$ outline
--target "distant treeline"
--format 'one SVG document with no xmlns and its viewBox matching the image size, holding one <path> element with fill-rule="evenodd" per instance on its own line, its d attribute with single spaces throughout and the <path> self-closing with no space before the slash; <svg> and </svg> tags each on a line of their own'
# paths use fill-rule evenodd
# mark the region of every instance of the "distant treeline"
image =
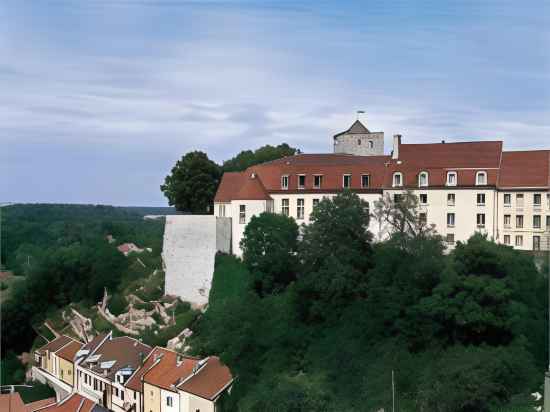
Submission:
<svg viewBox="0 0 550 412">
<path fill-rule="evenodd" d="M 104 288 L 115 290 L 123 279 L 130 271 L 130 261 L 115 248 L 119 243 L 132 242 L 141 247 L 152 248 L 152 253 L 145 253 L 139 256 L 147 265 L 156 266 L 161 252 L 164 219 L 144 220 L 143 213 L 149 214 L 150 209 L 141 208 L 139 213 L 133 208 L 123 208 L 107 206 L 78 205 L 30 204 L 26 205 L 15 205 L 3 208 L 3 260 L 5 267 L 16 275 L 25 277 L 24 281 L 19 282 L 2 307 L 2 350 L 18 353 L 29 349 L 35 337 L 33 326 L 40 324 L 51 312 L 72 302 L 86 302 L 92 305 L 101 298 Z M 111 235 L 117 240 L 109 244 L 106 235 Z"/>
</svg>

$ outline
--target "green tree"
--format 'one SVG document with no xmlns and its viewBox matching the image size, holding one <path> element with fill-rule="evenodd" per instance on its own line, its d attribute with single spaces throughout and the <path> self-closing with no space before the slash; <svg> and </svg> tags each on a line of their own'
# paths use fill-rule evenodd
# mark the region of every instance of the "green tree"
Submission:
<svg viewBox="0 0 550 412">
<path fill-rule="evenodd" d="M 410 189 L 402 193 L 397 193 L 393 195 L 387 194 L 374 203 L 373 216 L 378 225 L 378 233 L 377 235 L 380 241 L 384 237 L 385 233 L 413 236 L 428 235 L 433 234 L 435 225 L 428 225 L 426 221 L 420 218 L 419 198 Z"/>
<path fill-rule="evenodd" d="M 290 282 L 294 280 L 297 263 L 297 249 L 298 227 L 294 219 L 283 215 L 270 213 L 262 213 L 261 215 L 252 217 L 245 229 L 243 238 L 240 245 L 243 251 L 243 258 L 246 265 L 252 275 L 255 289 L 261 295 L 277 292 L 285 288 Z"/>
<path fill-rule="evenodd" d="M 196 214 L 213 213 L 213 200 L 220 180 L 221 174 L 219 166 L 208 158 L 205 153 L 198 151 L 188 153 L 181 158 L 172 169 L 171 174 L 165 177 L 165 183 L 161 186 L 161 190 L 167 198 L 170 205 L 175 206 L 178 211 L 190 212 Z"/>
<path fill-rule="evenodd" d="M 324 198 L 313 211 L 310 217 L 311 223 L 304 227 L 302 240 L 299 246 L 299 258 L 302 263 L 298 280 L 298 287 L 301 295 L 299 303 L 303 315 L 318 319 L 336 315 L 347 305 L 357 297 L 365 297 L 367 292 L 367 273 L 372 265 L 372 250 L 371 245 L 372 235 L 368 231 L 369 219 L 368 204 L 350 191 L 346 191 L 332 199 Z"/>
<path fill-rule="evenodd" d="M 277 146 L 266 145 L 254 151 L 250 150 L 242 151 L 234 157 L 224 162 L 222 168 L 224 172 L 233 172 L 246 170 L 248 167 L 292 155 L 299 153 L 298 149 L 291 147 L 288 144 L 284 143 Z"/>
</svg>

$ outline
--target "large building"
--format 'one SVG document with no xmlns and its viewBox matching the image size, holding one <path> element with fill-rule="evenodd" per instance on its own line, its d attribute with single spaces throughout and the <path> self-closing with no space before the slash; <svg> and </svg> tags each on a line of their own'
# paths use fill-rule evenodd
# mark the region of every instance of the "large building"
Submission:
<svg viewBox="0 0 550 412">
<path fill-rule="evenodd" d="M 523 250 L 544 250 L 548 248 L 546 233 L 550 227 L 550 150 L 530 151 L 504 151 L 502 141 L 444 142 L 429 144 L 405 144 L 400 134 L 393 137 L 393 148 L 389 155 L 384 155 L 384 133 L 371 133 L 359 120 L 347 130 L 334 136 L 334 154 L 300 154 L 253 166 L 242 172 L 225 173 L 215 197 L 214 216 L 231 218 L 231 242 L 233 254 L 241 255 L 239 244 L 246 225 L 252 216 L 265 212 L 281 213 L 292 217 L 299 223 L 307 224 L 313 208 L 324 197 L 332 197 L 345 190 L 352 190 L 371 205 L 385 195 L 394 196 L 411 189 L 418 197 L 420 202 L 420 218 L 433 225 L 451 248 L 458 241 L 465 241 L 474 233 L 481 232 L 497 242 Z M 375 219 L 371 219 L 370 229 L 378 240 L 387 236 L 387 229 Z"/>
</svg>

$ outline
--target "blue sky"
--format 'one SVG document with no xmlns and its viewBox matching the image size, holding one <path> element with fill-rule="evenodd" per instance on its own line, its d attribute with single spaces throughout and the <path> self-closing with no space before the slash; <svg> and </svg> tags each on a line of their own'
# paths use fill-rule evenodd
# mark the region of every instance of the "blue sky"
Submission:
<svg viewBox="0 0 550 412">
<path fill-rule="evenodd" d="M 543 1 L 332 1 L 302 1 L 68 0 L 0 1 L 0 201 L 91 203 L 123 205 L 167 205 L 158 187 L 177 159 L 189 150 L 203 150 L 219 162 L 244 149 L 286 142 L 310 153 L 331 151 L 331 135 L 347 128 L 355 118 L 355 109 L 365 110 L 367 128 L 386 132 L 386 151 L 390 150 L 392 134 L 402 133 L 405 142 L 419 142 L 503 139 L 507 150 L 550 147 L 550 7 Z"/>
</svg>

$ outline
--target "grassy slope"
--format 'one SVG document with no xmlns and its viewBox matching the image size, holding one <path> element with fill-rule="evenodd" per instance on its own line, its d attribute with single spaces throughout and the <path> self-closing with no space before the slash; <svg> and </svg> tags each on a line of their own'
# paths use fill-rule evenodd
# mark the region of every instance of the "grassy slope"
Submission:
<svg viewBox="0 0 550 412">
<path fill-rule="evenodd" d="M 216 256 L 216 265 L 209 297 L 210 305 L 214 305 L 218 302 L 231 298 L 242 296 L 246 292 L 249 276 L 248 271 L 239 259 L 233 256 L 220 254 Z"/>
</svg>

